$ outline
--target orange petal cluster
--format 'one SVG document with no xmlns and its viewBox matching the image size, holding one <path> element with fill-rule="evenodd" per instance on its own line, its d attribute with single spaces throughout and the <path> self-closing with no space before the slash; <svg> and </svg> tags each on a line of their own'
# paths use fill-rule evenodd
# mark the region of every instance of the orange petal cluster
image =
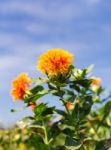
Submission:
<svg viewBox="0 0 111 150">
<path fill-rule="evenodd" d="M 40 56 L 38 61 L 37 62 L 37 68 L 40 72 L 44 74 L 49 74 L 47 75 L 51 77 L 54 76 L 63 75 L 63 76 L 67 74 L 69 70 L 69 68 L 72 63 L 73 55 L 69 53 L 69 52 L 62 49 L 56 48 L 52 49 L 47 51 L 47 52 Z"/>
<path fill-rule="evenodd" d="M 20 74 L 17 78 L 12 81 L 12 86 L 11 95 L 14 99 L 15 100 L 21 100 L 19 99 L 23 100 L 24 99 L 24 95 L 28 89 L 30 84 L 31 84 L 31 80 L 26 73 L 21 73 L 23 74 Z"/>
<path fill-rule="evenodd" d="M 101 79 L 96 77 L 92 77 L 92 81 L 91 85 L 94 86 L 99 86 L 101 82 Z"/>
<path fill-rule="evenodd" d="M 68 110 L 72 110 L 74 107 L 74 105 L 69 102 L 66 103 L 66 107 Z"/>
</svg>

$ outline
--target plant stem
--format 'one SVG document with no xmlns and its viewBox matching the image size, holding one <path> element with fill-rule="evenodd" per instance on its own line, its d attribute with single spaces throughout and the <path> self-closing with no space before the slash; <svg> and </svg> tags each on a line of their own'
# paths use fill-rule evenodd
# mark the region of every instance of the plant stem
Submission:
<svg viewBox="0 0 111 150">
<path fill-rule="evenodd" d="M 63 96 L 61 94 L 60 99 L 61 102 L 62 100 L 63 105 L 65 108 L 68 114 L 70 115 L 70 113 L 66 106 L 66 104 L 64 100 L 63 101 Z M 58 92 L 61 93 L 61 91 L 60 87 L 57 87 Z"/>
<path fill-rule="evenodd" d="M 43 126 L 44 131 L 44 135 L 45 135 L 44 139 L 44 143 L 48 146 L 48 150 L 51 150 L 50 145 L 50 141 L 48 139 L 47 127 L 46 126 L 43 120 L 43 124 L 44 128 Z"/>
<path fill-rule="evenodd" d="M 66 106 L 66 102 L 64 100 L 62 94 L 60 97 L 60 101 L 63 103 L 63 107 L 64 106 L 66 111 L 68 115 L 68 117 L 72 126 L 74 126 L 76 129 L 76 134 L 79 139 L 80 137 L 79 138 L 78 127 L 78 123 L 76 126 L 73 122 L 73 120 L 72 115 L 68 108 Z M 59 94 L 61 91 L 60 87 L 57 87 Z M 78 115 L 78 114 L 77 113 L 77 115 Z"/>
</svg>

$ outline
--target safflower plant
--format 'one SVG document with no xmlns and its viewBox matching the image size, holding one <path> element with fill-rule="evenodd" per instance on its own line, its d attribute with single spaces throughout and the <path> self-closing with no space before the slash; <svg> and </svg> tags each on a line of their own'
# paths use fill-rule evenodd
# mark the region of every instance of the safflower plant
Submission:
<svg viewBox="0 0 111 150">
<path fill-rule="evenodd" d="M 94 77 L 91 75 L 92 65 L 87 68 L 83 69 L 79 69 L 73 64 L 73 60 L 74 56 L 67 51 L 60 49 L 56 48 L 47 51 L 38 58 L 37 63 L 37 68 L 43 75 L 44 73 L 44 78 L 39 77 L 35 78 L 31 78 L 25 73 L 20 74 L 17 78 L 12 81 L 11 95 L 15 101 L 22 100 L 25 106 L 25 108 L 30 107 L 32 110 L 33 114 L 32 116 L 28 116 L 17 122 L 17 125 L 21 128 L 26 129 L 30 131 L 29 138 L 30 143 L 33 145 L 35 150 L 107 150 L 111 145 L 110 135 L 111 131 L 110 124 L 111 126 L 111 119 L 110 108 L 111 104 L 110 99 L 110 95 L 105 98 L 103 97 L 104 90 L 101 85 L 101 79 L 97 77 Z M 39 101 L 48 94 L 54 96 L 52 97 L 57 97 L 58 101 L 62 104 L 61 109 L 59 109 L 55 106 L 50 107 L 47 103 Z M 51 97 L 51 101 L 53 105 L 53 100 Z M 15 110 L 13 109 L 10 111 L 14 112 Z M 96 109 L 95 106 L 99 106 Z M 27 148 L 29 150 L 29 144 Z"/>
</svg>

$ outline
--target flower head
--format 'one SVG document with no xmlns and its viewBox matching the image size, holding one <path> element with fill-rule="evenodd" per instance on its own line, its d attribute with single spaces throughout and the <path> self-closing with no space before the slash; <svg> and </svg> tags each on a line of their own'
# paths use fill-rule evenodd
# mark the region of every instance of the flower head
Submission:
<svg viewBox="0 0 111 150">
<path fill-rule="evenodd" d="M 53 49 L 49 50 L 45 53 L 39 57 L 39 59 L 37 63 L 37 69 L 44 74 L 48 74 L 48 76 L 53 77 L 51 76 L 63 75 L 63 76 L 67 74 L 69 70 L 69 68 L 72 62 L 73 56 L 73 55 L 66 51 L 62 49 L 55 48 Z"/>
<path fill-rule="evenodd" d="M 20 74 L 17 78 L 12 81 L 12 86 L 11 95 L 15 100 L 24 99 L 24 95 L 28 89 L 30 84 L 31 84 L 31 80 L 26 73 L 21 73 L 23 74 Z"/>
<path fill-rule="evenodd" d="M 97 92 L 100 86 L 101 80 L 101 79 L 96 77 L 92 77 L 92 84 L 91 82 L 92 90 L 93 92 Z"/>
<path fill-rule="evenodd" d="M 74 107 L 74 105 L 72 103 L 68 102 L 66 103 L 66 107 L 68 110 L 72 110 Z"/>
<path fill-rule="evenodd" d="M 92 77 L 92 81 L 91 85 L 94 86 L 99 86 L 101 82 L 101 79 L 96 77 Z"/>
</svg>

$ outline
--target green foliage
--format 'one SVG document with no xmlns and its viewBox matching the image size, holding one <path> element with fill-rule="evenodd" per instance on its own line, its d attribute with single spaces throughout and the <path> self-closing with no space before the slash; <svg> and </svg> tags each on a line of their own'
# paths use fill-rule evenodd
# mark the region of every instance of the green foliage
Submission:
<svg viewBox="0 0 111 150">
<path fill-rule="evenodd" d="M 71 65 L 69 72 L 65 77 L 60 75 L 61 76 L 51 78 L 47 76 L 48 77 L 44 79 L 40 78 L 36 79 L 33 79 L 33 87 L 28 94 L 26 94 L 24 99 L 25 107 L 34 106 L 33 110 L 33 116 L 26 117 L 19 121 L 18 124 L 19 128 L 25 128 L 29 131 L 25 136 L 21 132 L 13 133 L 15 137 L 14 140 L 11 140 L 11 135 L 6 136 L 5 131 L 2 131 L 4 135 L 0 137 L 0 143 L 2 147 L 7 150 L 8 145 L 14 145 L 16 150 L 20 143 L 24 144 L 27 150 L 87 150 L 108 150 L 111 146 L 111 105 L 110 96 L 105 97 L 103 94 L 104 91 L 101 85 L 97 85 L 96 84 L 97 88 L 93 90 L 93 84 L 92 86 L 93 79 L 89 74 L 93 66 L 91 66 L 85 69 L 79 69 Z M 63 109 L 59 109 L 55 106 L 51 107 L 44 103 L 37 103 L 38 99 L 39 99 L 47 94 L 58 97 L 59 102 L 63 105 Z M 11 112 L 16 112 L 13 108 Z M 12 133 L 12 129 L 7 132 Z"/>
<path fill-rule="evenodd" d="M 72 138 L 73 137 L 67 136 L 65 142 L 65 147 L 68 149 L 72 150 L 80 148 L 82 144 L 80 141 L 80 140 Z"/>
</svg>

